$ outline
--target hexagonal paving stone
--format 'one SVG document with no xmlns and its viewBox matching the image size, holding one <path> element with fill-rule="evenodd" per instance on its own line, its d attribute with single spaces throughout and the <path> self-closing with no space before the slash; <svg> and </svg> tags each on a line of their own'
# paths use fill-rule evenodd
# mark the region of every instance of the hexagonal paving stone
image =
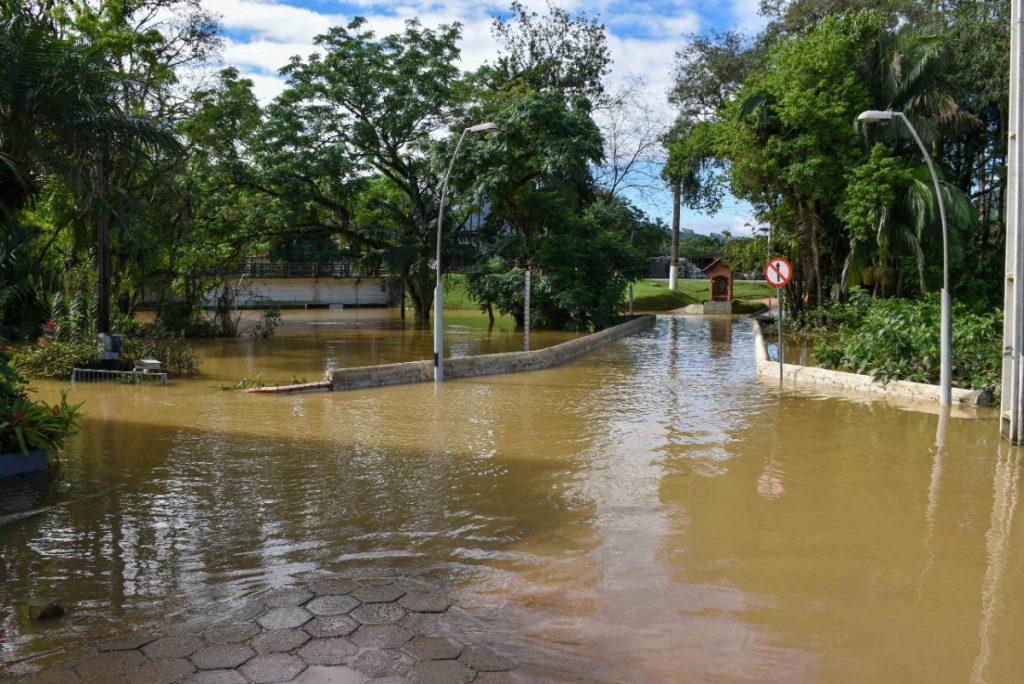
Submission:
<svg viewBox="0 0 1024 684">
<path fill-rule="evenodd" d="M 397 587 L 390 585 L 385 585 L 381 586 L 363 586 L 353 591 L 350 595 L 362 602 L 369 603 L 383 603 L 396 601 L 405 595 L 405 591 Z"/>
<path fill-rule="evenodd" d="M 373 577 L 368 577 L 356 578 L 357 583 L 363 586 L 382 586 L 396 583 L 402 577 L 396 576 L 375 576 Z"/>
<path fill-rule="evenodd" d="M 457 659 L 465 647 L 445 637 L 424 636 L 420 635 L 414 638 L 403 647 L 405 651 L 418 660 L 438 660 Z"/>
<path fill-rule="evenodd" d="M 203 614 L 187 619 L 186 621 L 170 625 L 164 630 L 167 636 L 191 636 L 196 635 L 220 621 L 224 617 L 212 614 Z"/>
<path fill-rule="evenodd" d="M 335 615 L 333 616 L 318 616 L 311 621 L 304 625 L 303 629 L 314 637 L 326 637 L 347 636 L 357 629 L 361 624 L 347 615 Z"/>
<path fill-rule="evenodd" d="M 271 630 L 263 633 L 253 639 L 250 643 L 255 650 L 260 653 L 274 653 L 291 651 L 305 644 L 311 637 L 308 633 L 300 629 L 288 629 L 286 630 Z"/>
<path fill-rule="evenodd" d="M 161 659 L 147 662 L 127 675 L 127 679 L 130 684 L 173 684 L 180 681 L 195 672 L 195 668 L 188 660 L 177 658 Z"/>
<path fill-rule="evenodd" d="M 413 658 L 406 654 L 395 650 L 369 650 L 362 653 L 351 663 L 351 667 L 372 677 L 400 675 L 407 673 L 416 662 Z"/>
<path fill-rule="evenodd" d="M 258 600 L 252 599 L 237 607 L 231 611 L 229 616 L 232 621 L 239 622 L 251 621 L 268 610 L 265 605 Z"/>
<path fill-rule="evenodd" d="M 315 598 L 305 606 L 309 611 L 316 615 L 336 615 L 347 614 L 360 605 L 359 601 L 347 595 L 326 595 Z"/>
<path fill-rule="evenodd" d="M 142 651 L 148 658 L 186 658 L 194 653 L 204 646 L 203 641 L 197 637 L 189 635 L 169 636 L 161 638 L 145 646 Z"/>
<path fill-rule="evenodd" d="M 285 629 L 301 627 L 314 616 L 304 608 L 300 607 L 286 607 L 284 608 L 277 608 L 269 610 L 258 618 L 256 621 L 266 629 Z"/>
<path fill-rule="evenodd" d="M 202 636 L 208 643 L 215 644 L 224 644 L 241 643 L 246 641 L 260 633 L 260 628 L 252 622 L 231 622 L 216 625 L 206 630 Z"/>
<path fill-rule="evenodd" d="M 321 665 L 339 665 L 345 663 L 350 657 L 358 652 L 358 648 L 351 642 L 344 638 L 338 637 L 314 639 L 308 642 L 297 651 L 297 655 L 310 664 Z"/>
<path fill-rule="evenodd" d="M 473 680 L 474 684 L 525 684 L 527 679 L 513 672 L 482 672 L 477 675 L 476 679 Z"/>
<path fill-rule="evenodd" d="M 298 606 L 313 598 L 314 594 L 306 588 L 300 587 L 286 587 L 273 590 L 262 596 L 260 599 L 268 608 L 276 608 Z"/>
<path fill-rule="evenodd" d="M 238 667 L 256 655 L 256 651 L 244 644 L 219 644 L 204 648 L 192 655 L 190 659 L 197 668 L 201 670 L 230 669 Z"/>
<path fill-rule="evenodd" d="M 454 660 L 442 660 L 440 661 L 426 661 L 415 666 L 409 673 L 410 679 L 417 684 L 463 684 L 471 681 L 477 675 L 474 671 Z"/>
<path fill-rule="evenodd" d="M 505 671 L 514 669 L 515 665 L 514 661 L 501 655 L 486 647 L 477 645 L 472 645 L 465 648 L 459 659 L 460 662 L 478 671 Z"/>
<path fill-rule="evenodd" d="M 105 639 L 96 643 L 97 650 L 101 652 L 114 651 L 125 651 L 138 649 L 156 640 L 160 636 L 156 634 L 150 634 L 146 635 L 122 636 Z"/>
<path fill-rule="evenodd" d="M 184 680 L 183 684 L 247 684 L 246 678 L 234 670 L 211 670 L 197 673 L 188 679 Z"/>
<path fill-rule="evenodd" d="M 272 684 L 291 681 L 300 675 L 307 668 L 307 663 L 296 656 L 284 654 L 268 654 L 255 656 L 240 669 L 241 673 L 255 684 Z"/>
<path fill-rule="evenodd" d="M 76 683 L 81 681 L 77 674 L 71 669 L 67 669 L 58 667 L 53 669 L 47 670 L 26 676 L 18 680 L 18 684 L 69 684 Z"/>
<path fill-rule="evenodd" d="M 329 578 L 314 582 L 309 585 L 309 589 L 318 595 L 336 595 L 349 594 L 360 586 L 351 580 L 342 578 Z"/>
<path fill-rule="evenodd" d="M 413 638 L 413 633 L 397 625 L 385 625 L 381 626 L 369 625 L 364 625 L 351 635 L 352 642 L 363 647 L 380 649 L 399 648 Z"/>
<path fill-rule="evenodd" d="M 410 613 L 399 623 L 404 627 L 417 634 L 424 635 L 434 635 L 448 633 L 451 631 L 450 620 L 447 613 Z"/>
<path fill-rule="evenodd" d="M 112 679 L 139 667 L 147 661 L 139 651 L 115 651 L 100 654 L 86 661 L 75 668 L 76 673 L 84 680 L 93 680 L 102 681 L 104 677 Z"/>
<path fill-rule="evenodd" d="M 409 592 L 399 600 L 399 604 L 410 611 L 428 613 L 440 613 L 446 611 L 451 605 L 451 601 L 442 595 L 438 594 L 418 592 Z"/>
<path fill-rule="evenodd" d="M 393 624 L 405 617 L 406 612 L 402 607 L 395 603 L 365 603 L 352 611 L 350 615 L 355 619 L 364 624 L 378 625 L 383 624 Z"/>
</svg>

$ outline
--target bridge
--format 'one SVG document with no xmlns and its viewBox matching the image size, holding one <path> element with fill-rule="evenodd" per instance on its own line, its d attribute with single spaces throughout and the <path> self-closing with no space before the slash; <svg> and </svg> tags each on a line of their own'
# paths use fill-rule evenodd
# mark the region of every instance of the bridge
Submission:
<svg viewBox="0 0 1024 684">
<path fill-rule="evenodd" d="M 382 307 L 398 304 L 401 294 L 400 289 L 388 277 L 387 270 L 365 266 L 353 261 L 297 262 L 250 260 L 237 268 L 220 271 L 215 274 L 228 280 L 237 279 L 233 286 L 237 289 L 236 308 L 260 308 L 270 306 L 291 307 Z M 215 304 L 217 293 L 212 291 L 205 296 L 205 302 L 209 307 Z"/>
<path fill-rule="evenodd" d="M 205 271 L 203 275 L 216 277 L 234 288 L 234 308 L 266 308 L 271 307 L 294 308 L 386 307 L 398 305 L 402 297 L 401 285 L 382 268 L 370 267 L 352 260 L 294 262 L 251 259 L 237 266 Z M 215 307 L 222 292 L 219 287 L 203 295 L 203 304 L 210 308 Z M 152 306 L 157 303 L 155 293 L 143 291 L 143 306 Z"/>
</svg>

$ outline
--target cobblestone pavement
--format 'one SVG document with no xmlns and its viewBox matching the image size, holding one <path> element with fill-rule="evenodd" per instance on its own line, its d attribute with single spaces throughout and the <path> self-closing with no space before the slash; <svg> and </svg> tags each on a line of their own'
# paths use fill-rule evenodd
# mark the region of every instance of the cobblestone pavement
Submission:
<svg viewBox="0 0 1024 684">
<path fill-rule="evenodd" d="M 437 587 L 421 579 L 405 577 L 327 577 L 269 591 L 225 615 L 199 614 L 189 620 L 160 632 L 116 636 L 97 642 L 78 655 L 54 667 L 16 680 L 24 684 L 266 684 L 289 681 L 298 684 L 397 684 L 409 682 L 423 684 L 499 684 L 527 681 L 511 659 L 458 634 L 466 615 Z"/>
</svg>

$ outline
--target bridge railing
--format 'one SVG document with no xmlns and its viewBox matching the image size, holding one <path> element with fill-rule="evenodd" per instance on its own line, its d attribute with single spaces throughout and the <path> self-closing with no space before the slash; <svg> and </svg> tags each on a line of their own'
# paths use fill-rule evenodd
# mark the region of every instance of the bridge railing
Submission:
<svg viewBox="0 0 1024 684">
<path fill-rule="evenodd" d="M 270 278 L 330 278 L 375 277 L 388 275 L 386 269 L 369 267 L 352 260 L 331 261 L 292 262 L 264 260 L 250 260 L 237 267 L 217 270 L 216 274 L 231 277 Z"/>
</svg>

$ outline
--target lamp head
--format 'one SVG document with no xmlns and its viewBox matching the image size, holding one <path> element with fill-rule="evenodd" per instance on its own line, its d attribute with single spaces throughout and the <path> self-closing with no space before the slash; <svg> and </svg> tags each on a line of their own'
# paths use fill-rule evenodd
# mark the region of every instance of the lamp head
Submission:
<svg viewBox="0 0 1024 684">
<path fill-rule="evenodd" d="M 470 127 L 465 130 L 475 134 L 484 135 L 500 130 L 496 123 L 489 122 L 484 122 Z"/>
<path fill-rule="evenodd" d="M 884 111 L 876 110 L 866 110 L 857 117 L 858 121 L 869 123 L 892 121 L 895 115 L 891 110 Z"/>
</svg>

